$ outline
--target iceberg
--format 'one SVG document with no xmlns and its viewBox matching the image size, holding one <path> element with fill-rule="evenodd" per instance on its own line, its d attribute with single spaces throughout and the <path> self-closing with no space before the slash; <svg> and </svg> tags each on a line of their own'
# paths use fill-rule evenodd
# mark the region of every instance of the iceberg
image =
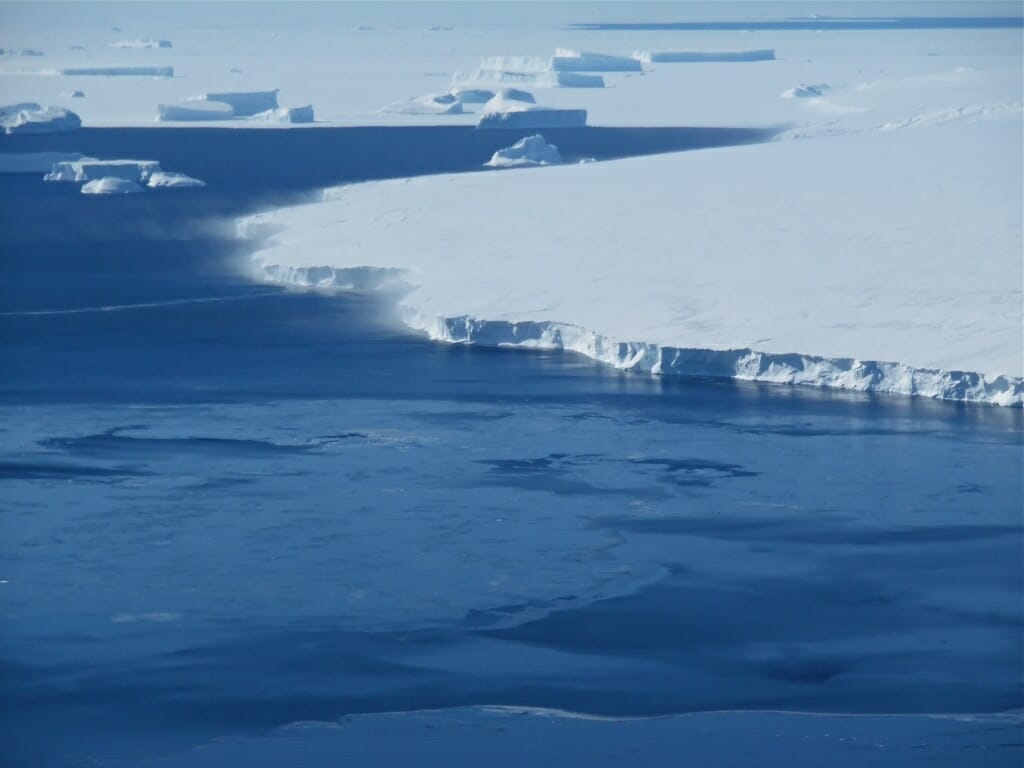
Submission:
<svg viewBox="0 0 1024 768">
<path fill-rule="evenodd" d="M 657 52 L 639 51 L 634 53 L 633 57 L 644 63 L 699 63 L 722 62 L 745 62 L 768 61 L 775 59 L 775 49 L 756 49 L 755 50 L 706 52 L 692 51 Z"/>
<path fill-rule="evenodd" d="M 75 112 L 59 107 L 44 107 L 32 102 L 24 102 L 0 107 L 0 126 L 5 134 L 26 133 L 50 133 L 72 131 L 81 127 L 81 120 Z"/>
<path fill-rule="evenodd" d="M 169 48 L 173 47 L 171 41 L 163 39 L 138 39 L 134 40 L 124 40 L 111 43 L 110 47 L 114 48 L 135 49 Z"/>
<path fill-rule="evenodd" d="M 456 100 L 463 104 L 480 103 L 485 103 L 496 95 L 493 91 L 484 89 L 464 88 L 452 88 L 449 92 Z"/>
<path fill-rule="evenodd" d="M 252 115 L 249 119 L 259 121 L 293 124 L 308 124 L 314 122 L 314 111 L 312 105 L 305 105 L 297 107 L 285 107 L 269 110 Z"/>
<path fill-rule="evenodd" d="M 74 182 L 78 183 L 107 178 L 118 178 L 129 181 L 146 183 L 152 175 L 161 171 L 160 165 L 158 161 L 125 159 L 109 160 L 81 159 L 82 160 L 63 161 L 54 163 L 51 172 L 43 176 L 46 181 Z"/>
<path fill-rule="evenodd" d="M 188 188 L 205 187 L 207 183 L 182 173 L 159 171 L 155 171 L 150 174 L 146 185 L 151 188 Z"/>
<path fill-rule="evenodd" d="M 247 117 L 279 108 L 277 97 L 278 89 L 264 91 L 207 93 L 194 100 L 227 104 L 232 108 L 234 116 L 241 117 Z"/>
<path fill-rule="evenodd" d="M 477 127 L 491 129 L 530 129 L 576 127 L 586 126 L 586 110 L 543 107 L 521 101 L 505 99 L 499 95 L 486 104 Z"/>
<path fill-rule="evenodd" d="M 830 87 L 825 83 L 810 85 L 801 83 L 800 85 L 785 91 L 780 96 L 784 98 L 817 98 L 823 96 L 824 91 Z"/>
<path fill-rule="evenodd" d="M 485 165 L 496 168 L 544 165 L 557 165 L 562 163 L 562 159 L 557 147 L 547 143 L 542 135 L 538 134 L 531 136 L 525 137 L 509 147 L 496 151 L 491 158 Z"/>
<path fill-rule="evenodd" d="M 127 179 L 116 177 L 105 177 L 85 183 L 80 190 L 81 194 L 96 195 L 132 194 L 142 192 L 143 188 L 137 183 Z"/>
<path fill-rule="evenodd" d="M 174 77 L 174 66 L 110 66 L 108 67 L 82 67 L 66 68 L 58 70 L 60 75 L 69 76 L 138 76 L 161 77 Z"/>
<path fill-rule="evenodd" d="M 230 104 L 214 101 L 193 100 L 174 104 L 159 104 L 157 121 L 168 122 L 186 122 L 232 120 L 235 116 L 235 112 Z"/>
<path fill-rule="evenodd" d="M 562 49 L 558 49 L 551 61 L 551 68 L 557 71 L 570 72 L 635 72 L 642 71 L 642 63 L 634 57 L 627 57 Z"/>
</svg>

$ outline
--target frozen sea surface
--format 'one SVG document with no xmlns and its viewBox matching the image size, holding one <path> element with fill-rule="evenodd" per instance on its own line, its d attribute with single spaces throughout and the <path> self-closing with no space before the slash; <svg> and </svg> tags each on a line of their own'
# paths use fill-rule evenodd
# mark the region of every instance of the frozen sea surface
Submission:
<svg viewBox="0 0 1024 768">
<path fill-rule="evenodd" d="M 880 764 L 1013 765 L 1019 753 L 1021 703 L 1021 411 L 721 382 L 670 382 L 615 372 L 574 356 L 434 345 L 404 329 L 387 294 L 294 292 L 241 281 L 235 268 L 243 247 L 218 217 L 255 204 L 269 187 L 220 194 L 213 169 L 168 165 L 213 180 L 209 188 L 160 190 L 97 200 L 29 174 L 2 176 L 3 274 L 0 489 L 4 764 L 188 765 L 377 764 L 454 764 L 498 748 L 508 764 L 560 765 L 564 749 L 577 749 L 580 764 L 667 764 L 689 754 L 705 765 L 740 764 L 767 750 L 770 764 Z"/>
</svg>

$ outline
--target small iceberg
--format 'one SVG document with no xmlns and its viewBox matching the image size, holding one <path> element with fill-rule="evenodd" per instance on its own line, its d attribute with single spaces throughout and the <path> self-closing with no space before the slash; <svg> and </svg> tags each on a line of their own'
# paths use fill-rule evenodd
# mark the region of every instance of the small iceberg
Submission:
<svg viewBox="0 0 1024 768">
<path fill-rule="evenodd" d="M 165 122 L 186 122 L 232 120 L 236 115 L 230 104 L 213 101 L 193 100 L 174 104 L 158 104 L 158 121 Z"/>
<path fill-rule="evenodd" d="M 548 144 L 542 135 L 538 134 L 531 136 L 525 137 L 509 147 L 496 151 L 491 158 L 485 165 L 491 167 L 500 168 L 549 165 L 557 165 L 563 162 L 557 146 Z"/>
<path fill-rule="evenodd" d="M 161 39 L 137 39 L 135 40 L 122 40 L 110 44 L 111 48 L 134 49 L 173 48 L 172 41 Z"/>
<path fill-rule="evenodd" d="M 85 183 L 81 189 L 81 194 L 96 195 L 132 194 L 142 192 L 143 188 L 137 183 L 127 179 L 116 177 L 105 177 Z"/>
<path fill-rule="evenodd" d="M 462 102 L 450 92 L 441 94 L 430 94 L 417 98 L 393 103 L 381 109 L 381 112 L 397 114 L 418 115 L 444 115 L 459 114 L 463 113 Z"/>
<path fill-rule="evenodd" d="M 781 98 L 818 98 L 823 96 L 825 90 L 829 89 L 829 85 L 824 83 L 810 85 L 801 83 L 800 85 L 785 91 L 781 94 Z"/>
<path fill-rule="evenodd" d="M 586 110 L 574 109 L 550 108 L 497 96 L 485 105 L 483 113 L 478 123 L 478 128 L 527 129 L 582 127 L 586 125 Z"/>
<path fill-rule="evenodd" d="M 265 111 L 253 115 L 248 119 L 256 121 L 261 121 L 288 124 L 308 124 L 314 122 L 314 111 L 312 105 L 306 105 L 295 107 L 283 107 Z"/>
<path fill-rule="evenodd" d="M 150 175 L 147 182 L 147 186 L 154 189 L 159 188 L 188 188 L 205 187 L 206 183 L 203 181 L 182 173 L 160 171 L 156 171 Z"/>
<path fill-rule="evenodd" d="M 78 183 L 113 178 L 142 183 L 147 182 L 152 175 L 161 171 L 159 162 L 150 160 L 119 159 L 115 160 L 82 159 L 82 160 L 63 161 L 54 163 L 51 171 L 43 177 L 47 181 L 74 182 Z"/>
</svg>

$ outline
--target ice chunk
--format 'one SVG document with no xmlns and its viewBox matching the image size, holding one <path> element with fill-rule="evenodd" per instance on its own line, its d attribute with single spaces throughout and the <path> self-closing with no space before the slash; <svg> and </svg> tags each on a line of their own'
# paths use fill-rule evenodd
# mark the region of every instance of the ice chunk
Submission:
<svg viewBox="0 0 1024 768">
<path fill-rule="evenodd" d="M 30 153 L 0 153 L 0 173 L 49 173 L 55 164 L 83 160 L 92 160 L 92 158 L 86 158 L 80 153 L 50 152 L 34 152 Z"/>
<path fill-rule="evenodd" d="M 381 112 L 415 115 L 440 115 L 459 114 L 463 112 L 461 102 L 450 93 L 430 94 L 417 98 L 391 104 L 381 109 Z"/>
<path fill-rule="evenodd" d="M 495 96 L 495 92 L 485 89 L 463 88 L 452 88 L 449 93 L 458 101 L 463 104 L 472 103 L 485 103 Z"/>
<path fill-rule="evenodd" d="M 83 182 L 108 178 L 117 178 L 138 182 L 146 182 L 154 174 L 161 171 L 158 161 L 129 159 L 107 160 L 83 159 L 79 160 L 58 162 L 53 165 L 51 172 L 43 178 L 48 181 Z"/>
<path fill-rule="evenodd" d="M 164 39 L 138 39 L 134 40 L 124 40 L 111 43 L 109 47 L 118 48 L 141 49 L 164 48 L 172 48 L 172 42 Z"/>
<path fill-rule="evenodd" d="M 214 101 L 193 100 L 175 104 L 158 104 L 158 120 L 168 122 L 183 122 L 229 120 L 235 116 L 235 112 L 230 104 Z"/>
<path fill-rule="evenodd" d="M 97 195 L 122 194 L 130 194 L 142 192 L 143 188 L 137 183 L 127 179 L 116 177 L 104 177 L 85 183 L 80 190 L 82 194 Z"/>
<path fill-rule="evenodd" d="M 150 188 L 180 188 L 205 187 L 206 183 L 201 180 L 192 177 L 182 173 L 159 171 L 155 171 L 149 177 L 147 184 Z"/>
<path fill-rule="evenodd" d="M 28 48 L 23 49 L 6 49 L 6 55 L 16 56 L 35 57 L 44 56 L 43 52 L 36 49 Z"/>
<path fill-rule="evenodd" d="M 60 94 L 63 98 L 84 98 L 85 96 L 84 92 L 80 90 L 75 90 L 71 91 L 65 91 Z"/>
<path fill-rule="evenodd" d="M 642 64 L 637 58 L 576 51 L 564 49 L 558 49 L 551 61 L 551 68 L 556 71 L 573 72 L 619 72 L 642 71 Z"/>
<path fill-rule="evenodd" d="M 800 85 L 785 91 L 780 96 L 784 98 L 817 98 L 822 96 L 824 91 L 829 88 L 828 84 L 823 83 L 810 85 L 801 83 Z"/>
<path fill-rule="evenodd" d="M 559 127 L 581 127 L 586 125 L 586 109 L 564 109 L 543 107 L 515 100 L 507 100 L 498 95 L 486 104 L 478 124 L 478 128 L 518 128 L 533 129 Z"/>
<path fill-rule="evenodd" d="M 198 98 L 199 101 L 220 102 L 231 106 L 236 117 L 247 117 L 278 108 L 278 102 L 277 97 L 278 89 L 265 91 L 208 93 Z"/>
<path fill-rule="evenodd" d="M 297 107 L 284 107 L 266 111 L 255 114 L 249 119 L 271 122 L 298 124 L 306 124 L 314 122 L 314 111 L 312 105 L 305 105 Z"/>
<path fill-rule="evenodd" d="M 554 165 L 563 163 L 557 146 L 548 144 L 542 135 L 537 134 L 521 139 L 512 146 L 497 151 L 485 165 L 492 167 L 514 167 L 540 165 Z"/>
<path fill-rule="evenodd" d="M 113 66 L 111 67 L 81 67 L 60 69 L 59 74 L 67 76 L 137 76 L 174 77 L 174 68 L 170 66 Z"/>
<path fill-rule="evenodd" d="M 633 57 L 644 63 L 697 63 L 720 62 L 746 62 L 775 60 L 775 49 L 754 49 L 756 50 L 707 52 L 691 51 L 657 52 L 639 51 L 634 53 Z"/>
<path fill-rule="evenodd" d="M 49 133 L 71 131 L 80 128 L 81 120 L 77 114 L 67 109 L 56 107 L 42 107 L 37 103 L 25 102 L 7 106 L 0 107 L 0 125 L 5 133 Z"/>
</svg>

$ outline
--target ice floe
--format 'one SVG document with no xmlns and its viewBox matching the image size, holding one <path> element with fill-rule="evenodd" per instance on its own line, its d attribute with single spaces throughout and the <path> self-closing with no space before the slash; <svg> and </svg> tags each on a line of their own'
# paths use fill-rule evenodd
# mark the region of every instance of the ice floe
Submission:
<svg viewBox="0 0 1024 768">
<path fill-rule="evenodd" d="M 543 165 L 557 165 L 562 163 L 562 159 L 557 147 L 547 143 L 542 135 L 538 134 L 531 136 L 525 137 L 509 147 L 496 151 L 491 158 L 485 165 L 498 168 Z"/>
<path fill-rule="evenodd" d="M 45 107 L 33 102 L 24 102 L 0 107 L 0 125 L 5 133 L 50 133 L 72 131 L 81 127 L 81 120 L 75 112 L 59 107 Z"/>
<path fill-rule="evenodd" d="M 137 182 L 114 176 L 110 176 L 90 181 L 84 184 L 80 190 L 81 194 L 92 195 L 115 195 L 141 193 L 143 189 Z"/>
</svg>

